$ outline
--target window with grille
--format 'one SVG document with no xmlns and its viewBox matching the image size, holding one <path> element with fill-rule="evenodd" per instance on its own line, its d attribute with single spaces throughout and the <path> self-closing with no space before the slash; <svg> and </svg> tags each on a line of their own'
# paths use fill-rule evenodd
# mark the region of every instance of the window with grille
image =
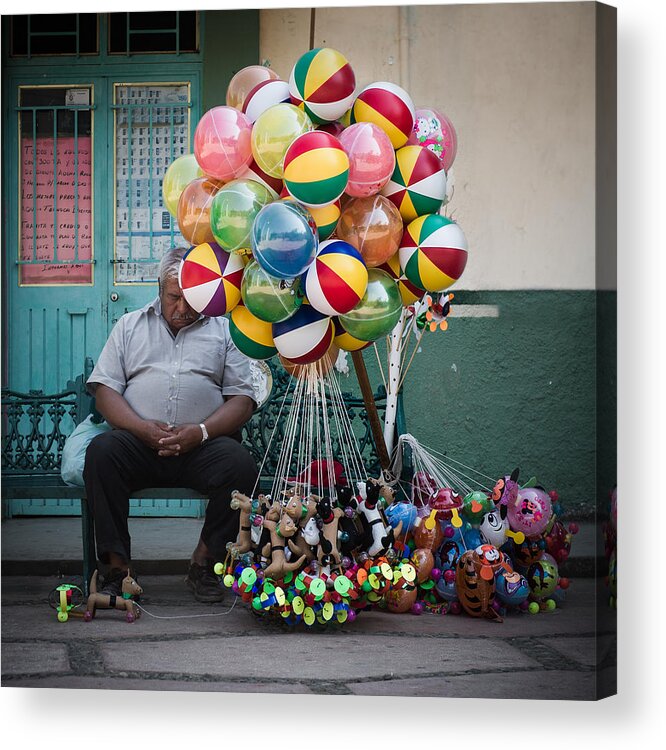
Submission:
<svg viewBox="0 0 666 750">
<path fill-rule="evenodd" d="M 95 55 L 99 53 L 99 43 L 98 18 L 96 13 L 71 14 L 40 14 L 12 16 L 10 20 L 10 56 L 15 57 L 27 57 L 49 55 Z"/>
<path fill-rule="evenodd" d="M 160 12 L 109 13 L 109 31 L 108 50 L 110 54 L 138 54 L 198 52 L 198 13 L 194 11 L 164 11 Z"/>
<path fill-rule="evenodd" d="M 93 86 L 20 86 L 18 111 L 20 140 L 19 149 L 19 281 L 20 285 L 91 284 L 93 270 L 93 225 L 92 202 L 93 168 Z"/>
<path fill-rule="evenodd" d="M 189 152 L 190 112 L 190 83 L 119 83 L 114 85 L 115 199 L 115 230 L 114 283 L 152 283 L 156 281 L 159 261 L 165 251 L 172 247 L 187 244 L 179 232 L 175 221 L 163 204 L 162 183 L 166 169 L 176 158 Z"/>
</svg>

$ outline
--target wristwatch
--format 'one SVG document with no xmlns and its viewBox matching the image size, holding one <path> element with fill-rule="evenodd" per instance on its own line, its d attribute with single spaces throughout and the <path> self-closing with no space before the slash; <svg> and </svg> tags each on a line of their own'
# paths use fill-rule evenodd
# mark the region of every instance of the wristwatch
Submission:
<svg viewBox="0 0 666 750">
<path fill-rule="evenodd" d="M 202 433 L 202 439 L 201 444 L 205 443 L 208 439 L 209 437 L 207 429 L 203 422 L 198 425 L 201 429 Z"/>
</svg>

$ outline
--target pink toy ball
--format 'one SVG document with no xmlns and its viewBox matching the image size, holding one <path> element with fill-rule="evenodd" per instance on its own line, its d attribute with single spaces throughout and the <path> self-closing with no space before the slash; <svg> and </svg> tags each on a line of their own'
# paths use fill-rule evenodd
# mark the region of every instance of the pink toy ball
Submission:
<svg viewBox="0 0 666 750">
<path fill-rule="evenodd" d="M 251 123 L 254 123 L 260 115 L 270 107 L 276 104 L 290 101 L 289 87 L 287 83 L 278 79 L 270 79 L 257 84 L 247 95 L 243 104 L 242 111 L 247 116 Z"/>
<path fill-rule="evenodd" d="M 194 134 L 194 153 L 198 164 L 207 175 L 221 181 L 228 181 L 240 175 L 247 167 L 252 159 L 251 142 L 252 124 L 246 115 L 231 107 L 219 106 L 208 110 L 199 121 Z"/>
<path fill-rule="evenodd" d="M 512 530 L 518 532 L 522 531 L 528 537 L 536 537 L 543 533 L 547 526 L 552 514 L 551 498 L 542 488 L 520 488 L 515 502 L 509 503 L 507 517 Z"/>
<path fill-rule="evenodd" d="M 355 197 L 367 197 L 377 193 L 388 183 L 395 166 L 395 152 L 389 137 L 379 126 L 369 122 L 359 122 L 345 128 L 340 136 L 340 142 L 349 159 L 349 181 L 345 192 L 349 195 Z"/>
<path fill-rule="evenodd" d="M 406 144 L 422 146 L 433 152 L 439 159 L 445 171 L 449 170 L 456 156 L 457 150 L 457 136 L 454 126 L 447 116 L 431 108 L 416 108 L 413 130 Z"/>
<path fill-rule="evenodd" d="M 394 149 L 404 146 L 412 132 L 415 118 L 415 109 L 412 99 L 404 89 L 394 83 L 386 82 L 374 82 L 363 89 L 355 100 L 351 111 L 350 124 L 361 122 L 370 122 L 379 126 L 389 137 Z"/>
<path fill-rule="evenodd" d="M 364 295 L 368 284 L 368 271 L 361 255 L 352 245 L 341 240 L 325 240 L 319 247 L 317 255 L 305 274 L 305 294 L 309 303 L 318 311 L 329 316 L 335 316 L 347 313 L 357 305 Z"/>
</svg>

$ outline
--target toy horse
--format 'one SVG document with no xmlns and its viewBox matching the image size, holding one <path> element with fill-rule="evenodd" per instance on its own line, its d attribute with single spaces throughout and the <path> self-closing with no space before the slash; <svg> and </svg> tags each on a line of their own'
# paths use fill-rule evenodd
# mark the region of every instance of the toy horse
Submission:
<svg viewBox="0 0 666 750">
<path fill-rule="evenodd" d="M 263 526 L 270 531 L 271 540 L 270 544 L 271 561 L 264 571 L 265 577 L 280 579 L 288 572 L 298 570 L 302 565 L 306 559 L 305 555 L 301 555 L 297 560 L 293 561 L 287 562 L 285 555 L 285 547 L 283 542 L 294 536 L 298 528 L 291 518 L 284 514 L 279 521 L 269 520 L 268 513 Z"/>
<path fill-rule="evenodd" d="M 94 571 L 90 584 L 90 594 L 87 601 L 87 607 L 83 617 L 86 622 L 90 622 L 94 617 L 97 608 L 104 609 L 116 609 L 125 611 L 127 622 L 133 622 L 141 613 L 133 598 L 142 594 L 143 590 L 131 576 L 128 568 L 127 576 L 122 580 L 122 598 L 112 595 L 97 592 L 97 582 L 98 570 Z"/>
</svg>

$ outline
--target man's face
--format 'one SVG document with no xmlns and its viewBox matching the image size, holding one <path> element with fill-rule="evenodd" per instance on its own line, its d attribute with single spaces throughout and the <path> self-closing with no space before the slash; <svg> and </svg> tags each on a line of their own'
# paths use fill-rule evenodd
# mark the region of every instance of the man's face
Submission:
<svg viewBox="0 0 666 750">
<path fill-rule="evenodd" d="M 162 315 L 172 330 L 177 331 L 189 325 L 198 319 L 199 315 L 192 309 L 186 301 L 183 295 L 176 278 L 172 277 L 167 279 L 160 289 L 160 299 L 162 311 Z"/>
</svg>

